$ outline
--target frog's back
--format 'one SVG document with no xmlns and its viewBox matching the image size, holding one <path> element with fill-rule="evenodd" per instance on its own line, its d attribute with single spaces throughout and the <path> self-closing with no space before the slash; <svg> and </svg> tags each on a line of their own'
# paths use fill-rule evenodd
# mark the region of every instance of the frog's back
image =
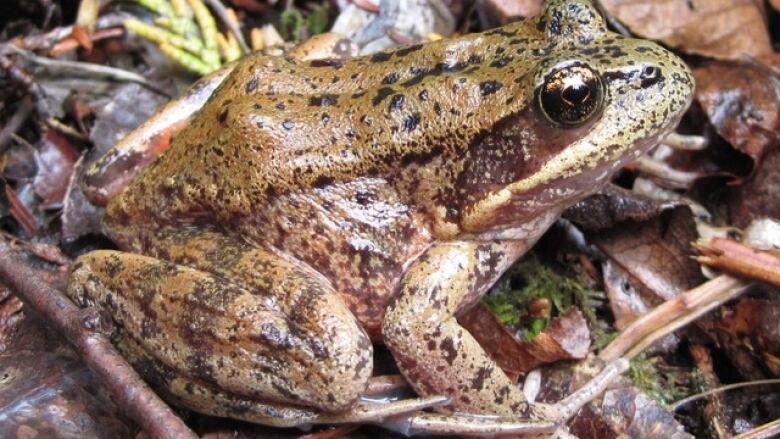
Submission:
<svg viewBox="0 0 780 439">
<path fill-rule="evenodd" d="M 520 84 L 527 73 L 523 64 L 512 60 L 546 44 L 540 33 L 520 24 L 498 31 L 404 48 L 342 62 L 317 61 L 298 63 L 290 59 L 252 55 L 240 63 L 187 128 L 175 138 L 170 150 L 140 174 L 126 193 L 134 195 L 123 204 L 146 207 L 146 214 L 162 220 L 213 211 L 223 215 L 244 216 L 280 195 L 362 177 L 385 177 L 398 174 L 409 165 L 422 166 L 438 155 L 459 154 L 481 133 L 491 128 L 495 121 L 523 107 L 526 84 Z M 435 177 L 443 183 L 451 180 L 456 169 L 441 169 Z M 456 168 L 457 158 L 445 161 Z"/>
</svg>

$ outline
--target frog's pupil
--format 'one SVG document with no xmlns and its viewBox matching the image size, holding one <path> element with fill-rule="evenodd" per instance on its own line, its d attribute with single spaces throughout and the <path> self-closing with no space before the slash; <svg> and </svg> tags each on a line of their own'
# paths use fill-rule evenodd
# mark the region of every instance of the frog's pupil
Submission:
<svg viewBox="0 0 780 439">
<path fill-rule="evenodd" d="M 603 93 L 602 84 L 598 75 L 588 67 L 583 65 L 571 65 L 552 72 L 545 78 L 545 82 L 538 91 L 538 102 L 545 116 L 551 121 L 557 124 L 571 126 L 583 123 L 600 108 L 601 98 Z"/>
<path fill-rule="evenodd" d="M 561 94 L 562 99 L 568 104 L 574 106 L 580 105 L 586 102 L 590 95 L 590 89 L 587 84 L 581 83 L 577 83 L 569 86 L 564 89 Z"/>
</svg>

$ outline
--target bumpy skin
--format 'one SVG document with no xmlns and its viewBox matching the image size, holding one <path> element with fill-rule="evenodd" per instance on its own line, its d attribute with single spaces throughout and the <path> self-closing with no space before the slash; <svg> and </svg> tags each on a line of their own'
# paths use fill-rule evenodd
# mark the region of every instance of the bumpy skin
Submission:
<svg viewBox="0 0 780 439">
<path fill-rule="evenodd" d="M 105 220 L 107 234 L 126 252 L 94 252 L 78 260 L 70 287 L 72 296 L 107 307 L 122 327 L 122 346 L 141 368 L 157 374 L 161 386 L 200 411 L 247 418 L 219 407 L 220 398 L 289 404 L 333 411 L 349 408 L 363 391 L 372 368 L 371 339 L 386 343 L 412 387 L 421 395 L 451 395 L 450 410 L 540 418 L 549 415 L 526 405 L 520 392 L 453 317 L 476 300 L 542 234 L 564 208 L 601 187 L 613 172 L 665 136 L 689 103 L 694 81 L 681 61 L 658 45 L 609 33 L 595 9 L 587 1 L 548 1 L 542 17 L 478 34 L 390 51 L 347 61 L 302 61 L 253 55 L 240 62 L 166 152 L 136 177 L 129 187 L 109 204 Z M 599 73 L 605 89 L 603 107 L 586 122 L 570 128 L 551 122 L 538 107 L 537 92 L 553 69 L 572 64 L 585 65 Z"/>
</svg>

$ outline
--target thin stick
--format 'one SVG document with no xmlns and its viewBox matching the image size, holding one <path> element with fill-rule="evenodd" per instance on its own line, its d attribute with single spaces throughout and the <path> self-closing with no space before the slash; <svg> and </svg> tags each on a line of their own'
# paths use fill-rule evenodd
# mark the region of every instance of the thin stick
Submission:
<svg viewBox="0 0 780 439">
<path fill-rule="evenodd" d="M 218 0 L 203 0 L 207 5 L 211 7 L 217 17 L 224 23 L 227 28 L 234 36 L 238 42 L 241 49 L 244 54 L 250 54 L 251 50 L 248 45 L 243 36 L 237 22 L 232 19 L 225 6 Z"/>
<path fill-rule="evenodd" d="M 48 70 L 53 74 L 60 76 L 67 76 L 86 77 L 111 81 L 130 82 L 138 83 L 163 96 L 170 97 L 168 94 L 142 76 L 132 72 L 117 68 L 90 63 L 74 61 L 57 60 L 38 56 L 28 51 L 11 46 L 8 46 L 10 52 L 13 52 L 21 56 L 30 62 Z"/>
<path fill-rule="evenodd" d="M 765 379 L 763 380 L 759 380 L 730 384 L 717 387 L 682 399 L 670 405 L 669 408 L 672 411 L 676 411 L 682 406 L 696 400 L 704 398 L 711 395 L 724 392 L 735 389 L 753 386 L 764 385 L 780 385 L 780 379 Z"/>
<path fill-rule="evenodd" d="M 196 439 L 197 437 L 143 381 L 111 344 L 107 337 L 94 330 L 97 313 L 88 309 L 82 310 L 78 308 L 60 292 L 46 283 L 31 269 L 19 260 L 12 248 L 4 241 L 0 240 L 0 277 L 3 283 L 15 292 L 21 299 L 38 313 L 71 343 L 85 364 L 93 370 L 101 381 L 117 400 L 118 405 L 152 437 L 158 439 Z"/>
<path fill-rule="evenodd" d="M 732 439 L 766 439 L 771 438 L 780 433 L 780 419 L 771 422 L 760 426 L 745 433 L 732 437 Z"/>
<path fill-rule="evenodd" d="M 0 152 L 5 151 L 7 145 L 12 137 L 22 126 L 35 108 L 35 104 L 29 96 L 26 96 L 21 102 L 15 113 L 11 117 L 0 131 Z"/>
<path fill-rule="evenodd" d="M 684 326 L 723 303 L 739 296 L 747 289 L 750 284 L 727 275 L 721 275 L 697 287 L 670 299 L 636 320 L 628 327 L 598 355 L 603 361 L 613 361 L 621 357 L 631 359 L 648 346 L 666 335 Z"/>
</svg>

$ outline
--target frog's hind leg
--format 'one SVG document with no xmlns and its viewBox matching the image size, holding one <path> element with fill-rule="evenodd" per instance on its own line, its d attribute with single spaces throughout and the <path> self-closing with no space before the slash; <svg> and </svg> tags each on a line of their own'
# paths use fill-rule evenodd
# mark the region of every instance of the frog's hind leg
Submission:
<svg viewBox="0 0 780 439">
<path fill-rule="evenodd" d="M 210 261 L 230 268 L 243 255 L 252 257 L 252 261 L 234 267 L 250 270 L 256 283 L 249 288 L 219 275 L 151 257 L 113 251 L 96 251 L 80 257 L 75 265 L 69 285 L 69 295 L 82 304 L 95 303 L 109 311 L 125 335 L 143 347 L 143 355 L 172 369 L 178 374 L 223 390 L 234 397 L 310 407 L 328 412 L 338 412 L 352 407 L 364 391 L 372 370 L 372 347 L 370 341 L 349 310 L 327 284 L 304 268 L 261 249 L 242 249 L 225 245 L 219 259 L 215 252 L 202 258 L 218 258 Z M 191 265 L 205 264 L 205 259 L 193 261 Z"/>
<path fill-rule="evenodd" d="M 427 408 L 448 403 L 448 398 L 436 396 L 379 403 L 361 400 L 347 410 L 337 413 L 329 413 L 310 408 L 287 405 L 273 402 L 255 401 L 229 394 L 200 381 L 177 374 L 173 369 L 157 361 L 151 361 L 138 353 L 143 352 L 142 347 L 130 337 L 121 337 L 119 348 L 126 353 L 128 359 L 163 395 L 166 399 L 196 411 L 216 416 L 232 418 L 277 427 L 304 427 L 317 424 L 334 424 L 367 423 L 383 424 L 389 418 L 405 415 Z"/>
</svg>

